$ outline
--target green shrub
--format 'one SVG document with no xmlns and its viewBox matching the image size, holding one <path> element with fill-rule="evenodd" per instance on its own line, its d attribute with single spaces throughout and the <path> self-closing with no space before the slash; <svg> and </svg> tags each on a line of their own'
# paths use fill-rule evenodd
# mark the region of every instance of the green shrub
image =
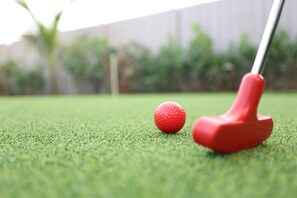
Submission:
<svg viewBox="0 0 297 198">
<path fill-rule="evenodd" d="M 203 90 L 209 90 L 210 88 L 209 84 L 213 79 L 213 77 L 217 74 L 218 66 L 216 62 L 215 54 L 213 48 L 213 42 L 209 35 L 203 32 L 199 24 L 195 22 L 192 26 L 194 32 L 194 36 L 189 44 L 189 48 L 187 54 L 187 63 L 188 65 L 190 78 L 192 82 L 194 89 Z"/>
<path fill-rule="evenodd" d="M 247 73 L 251 71 L 256 55 L 257 49 L 250 41 L 246 33 L 242 34 L 239 41 L 233 42 L 226 51 L 220 52 L 216 52 L 213 48 L 213 42 L 210 36 L 204 32 L 197 22 L 193 24 L 194 37 L 190 40 L 187 50 L 183 49 L 174 39 L 173 37 L 169 36 L 167 42 L 160 46 L 158 53 L 154 57 L 146 46 L 137 42 L 129 42 L 118 50 L 119 82 L 121 92 L 165 92 L 188 91 L 214 91 L 237 90 L 243 76 Z M 84 90 L 86 86 L 91 86 L 95 87 L 91 93 L 97 92 L 109 84 L 109 47 L 107 41 L 102 39 L 92 39 L 85 37 L 75 41 L 63 49 L 62 54 L 62 64 L 73 76 L 79 87 Z M 285 89 L 290 87 L 294 87 L 294 81 L 297 71 L 297 43 L 292 42 L 286 31 L 280 30 L 276 34 L 270 50 L 263 76 L 265 77 L 267 88 L 272 89 Z"/>
<path fill-rule="evenodd" d="M 120 88 L 121 92 L 145 92 L 153 90 L 152 86 L 153 78 L 153 58 L 151 52 L 148 47 L 143 44 L 134 41 L 130 41 L 123 46 L 118 52 L 119 76 L 119 80 Z"/>
<path fill-rule="evenodd" d="M 283 85 L 285 89 L 297 89 L 297 77 L 296 79 L 297 73 L 297 37 L 294 42 L 293 40 L 292 43 L 292 48 L 288 55 L 287 60 L 287 65 L 286 70 L 284 74 L 284 78 Z"/>
<path fill-rule="evenodd" d="M 180 91 L 182 83 L 184 83 L 186 70 L 185 65 L 185 56 L 184 51 L 178 43 L 170 36 L 169 36 L 167 41 L 168 42 L 160 46 L 159 54 L 157 55 L 154 68 L 154 72 L 153 86 L 156 91 Z"/>
<path fill-rule="evenodd" d="M 28 94 L 32 95 L 33 94 L 40 94 L 45 85 L 45 80 L 43 74 L 43 67 L 41 66 L 39 66 L 34 69 L 27 70 L 21 73 L 21 74 L 18 79 L 17 78 L 16 84 L 18 88 L 18 94 L 26 95 Z"/>
<path fill-rule="evenodd" d="M 250 41 L 247 34 L 243 33 L 240 38 L 239 42 L 235 43 L 231 43 L 228 49 L 226 54 L 223 55 L 225 60 L 223 61 L 225 62 L 223 68 L 224 72 L 223 73 L 222 79 L 224 79 L 222 83 L 224 84 L 223 91 L 224 89 L 231 90 L 237 90 L 243 76 L 247 73 L 251 71 L 256 54 L 257 50 L 257 49 Z"/>
<path fill-rule="evenodd" d="M 14 60 L 9 60 L 6 62 L 1 64 L 0 67 L 0 91 L 1 95 L 10 95 L 14 94 L 15 85 L 17 80 L 18 76 L 20 76 L 21 71 L 17 64 Z"/>
<path fill-rule="evenodd" d="M 77 85 L 79 89 L 79 92 L 86 93 L 89 88 L 92 88 L 91 92 L 99 93 L 104 87 L 104 78 L 107 72 L 109 64 L 109 44 L 105 39 L 97 38 L 82 37 L 63 47 L 61 53 L 61 61 L 62 65 L 66 70 L 72 74 Z"/>
<path fill-rule="evenodd" d="M 286 75 L 285 77 L 285 75 L 290 68 L 293 63 L 291 57 L 295 57 L 297 56 L 292 56 L 294 53 L 294 44 L 289 36 L 289 35 L 284 29 L 280 29 L 280 31 L 277 31 L 274 37 L 267 59 L 266 63 L 266 67 L 264 71 L 264 75 L 266 80 L 266 85 L 268 89 L 281 89 L 286 87 L 285 82 Z"/>
<path fill-rule="evenodd" d="M 26 69 L 22 67 L 20 67 L 18 63 L 16 61 L 12 60 L 8 60 L 7 62 L 1 64 L 0 67 L 0 94 L 3 95 L 16 95 L 23 94 L 21 95 L 28 94 L 37 94 L 41 93 L 42 89 L 44 88 L 45 82 L 43 75 L 43 69 L 40 67 L 35 68 L 31 69 Z"/>
</svg>

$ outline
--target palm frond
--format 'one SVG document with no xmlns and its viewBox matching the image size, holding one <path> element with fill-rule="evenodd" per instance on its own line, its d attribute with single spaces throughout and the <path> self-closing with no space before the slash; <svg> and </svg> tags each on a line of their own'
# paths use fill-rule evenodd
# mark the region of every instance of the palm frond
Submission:
<svg viewBox="0 0 297 198">
<path fill-rule="evenodd" d="M 42 24 L 33 14 L 31 10 L 26 2 L 27 1 L 21 0 L 15 0 L 15 2 L 25 9 L 29 13 L 31 17 L 38 26 Z"/>
<path fill-rule="evenodd" d="M 30 10 L 28 4 L 23 0 L 15 0 L 16 2 L 17 3 L 24 8 L 29 11 Z"/>
</svg>

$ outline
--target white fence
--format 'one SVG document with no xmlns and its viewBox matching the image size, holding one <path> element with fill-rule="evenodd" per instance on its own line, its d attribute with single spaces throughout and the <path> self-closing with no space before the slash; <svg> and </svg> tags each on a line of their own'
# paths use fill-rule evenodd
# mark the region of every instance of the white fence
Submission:
<svg viewBox="0 0 297 198">
<path fill-rule="evenodd" d="M 205 4 L 179 10 L 174 10 L 154 15 L 99 26 L 85 29 L 60 33 L 60 39 L 61 43 L 67 43 L 76 38 L 83 35 L 106 38 L 114 46 L 119 46 L 130 40 L 134 40 L 143 43 L 150 48 L 153 52 L 157 52 L 160 45 L 166 41 L 169 34 L 173 36 L 183 47 L 186 47 L 193 36 L 191 25 L 192 21 L 197 21 L 205 32 L 213 39 L 215 49 L 219 51 L 226 49 L 232 41 L 238 41 L 242 33 L 247 33 L 252 43 L 256 45 L 259 43 L 264 29 L 273 0 L 224 0 L 212 3 Z M 8 46 L 0 46 L 0 63 L 10 58 L 22 59 L 29 66 L 38 59 L 37 53 L 29 46 L 23 42 L 19 42 Z M 297 0 L 287 0 L 283 12 L 280 22 L 279 28 L 284 28 L 294 39 L 297 34 L 297 26 L 295 21 L 297 18 Z M 60 89 L 62 93 L 75 93 L 76 91 L 69 76 L 61 70 L 60 77 Z"/>
<path fill-rule="evenodd" d="M 258 44 L 265 26 L 271 7 L 273 0 L 223 0 L 217 2 L 200 5 L 179 10 L 174 10 L 167 12 L 140 18 L 119 22 L 78 31 L 66 32 L 61 35 L 62 40 L 71 39 L 77 36 L 84 34 L 95 36 L 100 36 L 108 39 L 113 45 L 118 46 L 132 39 L 144 43 L 154 51 L 158 50 L 159 46 L 166 41 L 168 34 L 172 34 L 183 47 L 187 46 L 193 34 L 191 23 L 196 20 L 202 27 L 204 31 L 208 33 L 214 41 L 215 49 L 219 50 L 223 50 L 229 45 L 231 41 L 237 41 L 243 32 L 247 33 L 254 44 Z M 297 11 L 296 13 L 297 4 L 297 0 L 287 0 L 282 15 L 279 26 L 287 30 L 294 37 L 297 33 L 297 26 L 295 22 L 297 18 Z"/>
</svg>

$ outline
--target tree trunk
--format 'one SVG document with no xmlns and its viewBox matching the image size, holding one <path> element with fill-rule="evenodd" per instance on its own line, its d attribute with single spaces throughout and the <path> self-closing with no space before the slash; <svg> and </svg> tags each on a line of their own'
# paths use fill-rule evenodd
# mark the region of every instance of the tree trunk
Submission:
<svg viewBox="0 0 297 198">
<path fill-rule="evenodd" d="M 51 95 L 57 95 L 59 94 L 58 85 L 57 71 L 56 56 L 55 57 L 56 53 L 54 52 L 50 52 L 48 56 L 48 60 L 50 75 L 50 91 Z"/>
</svg>

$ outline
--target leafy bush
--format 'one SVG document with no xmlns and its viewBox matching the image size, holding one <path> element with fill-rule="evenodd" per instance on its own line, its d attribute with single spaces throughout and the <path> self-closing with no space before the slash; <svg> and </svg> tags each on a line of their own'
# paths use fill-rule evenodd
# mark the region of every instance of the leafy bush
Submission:
<svg viewBox="0 0 297 198">
<path fill-rule="evenodd" d="M 216 56 L 213 49 L 213 42 L 209 35 L 203 32 L 199 24 L 195 22 L 192 26 L 194 33 L 194 38 L 190 41 L 189 48 L 187 54 L 187 61 L 189 74 L 192 81 L 193 87 L 195 89 L 204 90 L 208 90 L 210 83 L 213 79 L 213 77 L 217 75 L 219 68 L 217 61 Z"/>
<path fill-rule="evenodd" d="M 22 67 L 20 67 L 18 63 L 16 61 L 12 60 L 8 60 L 7 62 L 1 64 L 0 67 L 0 94 L 3 95 L 8 95 L 31 94 L 36 94 L 41 93 L 42 89 L 44 88 L 45 82 L 43 75 L 43 70 L 40 66 L 34 69 L 26 69 Z"/>
<path fill-rule="evenodd" d="M 280 89 L 284 87 L 285 79 L 285 75 L 292 65 L 293 63 L 291 57 L 295 57 L 293 56 L 287 56 L 290 54 L 294 54 L 294 44 L 285 30 L 282 29 L 276 33 L 273 40 L 267 59 L 266 66 L 264 73 L 266 81 L 266 84 L 267 88 L 272 89 Z"/>
<path fill-rule="evenodd" d="M 149 49 L 144 45 L 135 41 L 131 41 L 124 45 L 119 51 L 118 57 L 119 61 L 119 67 L 120 89 L 123 92 L 128 92 L 135 91 L 139 92 L 148 91 L 152 91 L 153 89 L 152 85 L 154 80 L 153 70 L 154 70 L 153 58 Z"/>
<path fill-rule="evenodd" d="M 240 38 L 239 42 L 237 43 L 231 43 L 228 49 L 226 54 L 223 55 L 225 60 L 224 61 L 223 69 L 224 71 L 222 77 L 223 81 L 222 82 L 225 86 L 221 89 L 226 90 L 233 90 L 238 89 L 238 87 L 240 83 L 243 76 L 247 73 L 251 71 L 256 54 L 257 50 L 257 48 L 253 45 L 250 42 L 247 34 L 243 33 Z"/>
<path fill-rule="evenodd" d="M 296 79 L 297 73 L 297 37 L 292 43 L 292 48 L 290 52 L 287 53 L 291 54 L 287 57 L 287 65 L 286 70 L 283 76 L 284 79 L 283 86 L 284 89 L 297 89 L 297 77 Z"/>
<path fill-rule="evenodd" d="M 257 48 L 250 41 L 247 34 L 243 33 L 238 42 L 233 42 L 226 51 L 220 52 L 216 52 L 213 48 L 213 42 L 209 35 L 204 32 L 198 23 L 193 23 L 194 36 L 190 42 L 186 51 L 177 43 L 172 36 L 169 36 L 167 42 L 161 45 L 157 54 L 153 56 L 148 48 L 144 45 L 133 41 L 128 43 L 118 50 L 119 82 L 121 92 L 158 92 L 193 91 L 214 91 L 237 90 L 241 80 L 244 75 L 251 71 L 256 54 Z M 62 54 L 62 61 L 63 65 L 73 76 L 79 86 L 85 89 L 85 86 L 97 86 L 96 92 L 109 83 L 109 47 L 107 41 L 100 39 L 81 38 L 63 49 Z M 267 87 L 271 89 L 295 87 L 294 82 L 297 71 L 297 62 L 295 57 L 297 56 L 297 39 L 295 43 L 289 38 L 287 31 L 282 30 L 277 32 L 273 41 L 267 61 L 267 67 L 264 71 Z M 287 79 L 289 75 L 291 80 Z"/>
<path fill-rule="evenodd" d="M 62 49 L 61 56 L 61 62 L 63 67 L 72 74 L 80 92 L 84 93 L 89 90 L 88 86 L 92 88 L 91 92 L 99 93 L 104 87 L 104 78 L 109 66 L 109 44 L 105 39 L 97 38 L 81 37 Z"/>
<path fill-rule="evenodd" d="M 16 63 L 16 62 L 12 60 L 8 60 L 7 62 L 1 64 L 0 67 L 0 91 L 1 95 L 12 95 L 14 92 L 15 87 L 15 83 L 17 79 L 20 74 L 20 69 Z"/>
<path fill-rule="evenodd" d="M 185 63 L 185 56 L 184 51 L 178 43 L 174 41 L 174 39 L 169 35 L 167 42 L 160 47 L 159 53 L 156 59 L 155 63 L 154 72 L 152 75 L 154 75 L 153 86 L 155 89 L 155 91 L 180 91 L 180 87 L 183 82 L 186 78 L 183 77 L 186 72 Z"/>
<path fill-rule="evenodd" d="M 290 38 L 287 32 L 283 28 L 282 30 L 277 31 L 273 39 L 265 65 L 266 65 L 263 76 L 265 77 L 266 83 L 266 87 L 269 89 L 284 89 L 289 88 L 291 83 L 294 79 L 297 71 L 294 66 L 296 63 L 296 59 L 294 55 L 295 53 L 297 56 L 297 46 Z M 242 34 L 241 38 L 238 44 L 231 44 L 229 48 L 228 53 L 224 55 L 226 60 L 225 61 L 232 65 L 232 73 L 234 77 L 229 83 L 225 82 L 224 84 L 232 84 L 236 86 L 231 88 L 235 90 L 238 86 L 243 75 L 250 71 L 253 65 L 254 60 L 256 56 L 257 48 L 251 44 L 248 38 L 247 34 Z M 288 77 L 293 74 L 290 79 L 288 81 Z"/>
<path fill-rule="evenodd" d="M 30 95 L 35 94 L 40 94 L 45 85 L 45 80 L 43 74 L 43 67 L 41 66 L 39 66 L 34 69 L 23 71 L 19 77 L 19 78 L 16 83 L 18 89 L 17 93 L 22 95 L 25 94 L 25 95 L 30 94 Z"/>
</svg>

